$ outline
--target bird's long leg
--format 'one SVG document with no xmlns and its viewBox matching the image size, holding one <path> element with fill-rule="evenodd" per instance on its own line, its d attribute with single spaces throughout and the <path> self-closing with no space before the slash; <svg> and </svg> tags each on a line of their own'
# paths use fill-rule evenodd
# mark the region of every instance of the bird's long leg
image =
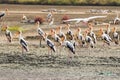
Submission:
<svg viewBox="0 0 120 80">
<path fill-rule="evenodd" d="M 24 54 L 24 50 L 22 46 L 21 45 L 22 53 L 23 54 Z"/>
<path fill-rule="evenodd" d="M 48 48 L 48 55 L 52 56 L 51 55 L 51 51 L 49 47 Z"/>
<path fill-rule="evenodd" d="M 40 36 L 40 48 L 41 46 L 42 38 Z"/>
</svg>

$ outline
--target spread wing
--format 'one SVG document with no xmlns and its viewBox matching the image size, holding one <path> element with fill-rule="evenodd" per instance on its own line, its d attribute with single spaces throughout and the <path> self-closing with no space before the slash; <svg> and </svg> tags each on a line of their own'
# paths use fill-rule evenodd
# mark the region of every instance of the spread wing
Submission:
<svg viewBox="0 0 120 80">
<path fill-rule="evenodd" d="M 73 19 L 63 20 L 63 22 L 69 22 L 74 21 L 78 22 L 79 20 L 79 22 L 85 19 L 81 18 L 75 18 Z"/>
<path fill-rule="evenodd" d="M 93 19 L 102 18 L 108 17 L 106 16 L 93 16 L 88 18 L 87 17 L 88 21 Z"/>
</svg>

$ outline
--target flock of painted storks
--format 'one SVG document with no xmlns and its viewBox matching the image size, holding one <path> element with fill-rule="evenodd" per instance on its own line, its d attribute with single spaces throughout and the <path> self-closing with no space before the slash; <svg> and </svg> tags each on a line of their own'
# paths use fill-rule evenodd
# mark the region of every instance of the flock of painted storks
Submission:
<svg viewBox="0 0 120 80">
<path fill-rule="evenodd" d="M 93 25 L 90 23 L 88 23 L 88 28 L 84 31 L 84 35 L 81 31 L 81 28 L 77 28 L 75 33 L 73 33 L 73 32 L 70 28 L 70 24 L 66 24 L 65 28 L 67 29 L 66 33 L 62 32 L 62 26 L 60 26 L 55 29 L 51 29 L 49 34 L 44 32 L 39 26 L 40 25 L 39 22 L 35 23 L 37 24 L 37 31 L 39 35 L 46 43 L 50 50 L 53 50 L 51 51 L 56 52 L 56 47 L 61 46 L 66 46 L 71 53 L 75 54 L 75 49 L 76 49 L 75 47 L 79 45 L 82 47 L 89 47 L 94 48 L 95 44 L 97 44 L 97 37 L 93 30 Z M 110 29 L 110 24 L 106 24 L 107 29 L 106 30 L 105 32 L 101 27 L 99 31 L 99 35 L 101 38 L 102 41 L 103 39 L 103 45 L 108 44 L 106 45 L 110 45 L 113 40 L 116 45 L 119 44 L 119 35 L 116 30 L 117 30 L 115 26 L 112 30 L 112 32 Z M 22 31 L 18 31 L 19 37 L 19 41 L 22 47 L 22 54 L 25 51 L 29 51 L 29 49 L 26 41 L 22 36 Z M 12 35 L 10 31 L 8 30 L 8 26 L 6 26 L 4 27 L 6 32 L 5 33 L 6 37 L 10 43 L 11 41 L 12 43 Z M 53 20 L 52 14 L 48 14 L 47 19 L 48 22 L 51 22 L 52 18 Z M 6 13 L 1 13 L 0 16 L 1 19 L 5 14 Z M 55 40 L 53 41 L 52 39 L 48 38 L 48 34 L 49 35 Z M 112 33 L 112 38 L 110 37 L 110 33 L 111 31 Z"/>
</svg>

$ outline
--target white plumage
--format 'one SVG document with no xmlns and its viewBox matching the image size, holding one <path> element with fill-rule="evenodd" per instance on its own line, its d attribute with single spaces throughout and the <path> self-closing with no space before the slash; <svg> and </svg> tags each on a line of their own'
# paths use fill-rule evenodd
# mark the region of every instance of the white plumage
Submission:
<svg viewBox="0 0 120 80">
<path fill-rule="evenodd" d="M 7 28 L 5 34 L 8 41 L 11 42 L 12 42 L 12 34 Z"/>
<path fill-rule="evenodd" d="M 88 31 L 86 31 L 85 35 L 85 39 L 86 43 L 90 45 L 91 48 L 94 48 L 94 43 L 91 37 L 89 36 L 88 35 Z"/>
<path fill-rule="evenodd" d="M 91 16 L 93 17 L 83 18 L 78 18 L 65 20 L 62 22 L 67 22 L 76 21 L 76 24 L 80 22 L 87 22 L 93 19 L 101 18 L 105 18 L 107 16 Z"/>
<path fill-rule="evenodd" d="M 110 45 L 110 44 L 112 40 L 108 34 L 104 33 L 103 29 L 100 29 L 100 30 L 102 34 L 101 35 L 102 41 L 103 39 L 105 43 L 109 45 Z"/>
<path fill-rule="evenodd" d="M 74 55 L 75 53 L 75 49 L 74 44 L 69 41 L 65 40 L 62 45 L 65 45 Z"/>
<path fill-rule="evenodd" d="M 55 52 L 56 52 L 56 48 L 54 44 L 51 40 L 47 38 L 47 34 L 45 32 L 45 41 L 48 47 Z"/>
<path fill-rule="evenodd" d="M 119 35 L 116 31 L 116 27 L 114 27 L 113 30 L 113 39 L 115 43 L 115 44 L 119 44 Z"/>
<path fill-rule="evenodd" d="M 28 52 L 29 51 L 27 42 L 25 40 L 22 36 L 22 32 L 21 31 L 17 32 L 19 33 L 19 41 L 22 47 L 22 52 L 23 54 L 23 49 Z"/>
<path fill-rule="evenodd" d="M 39 26 L 39 20 L 37 23 L 37 31 L 39 35 L 40 36 L 44 38 L 45 33 L 44 32 Z"/>
</svg>

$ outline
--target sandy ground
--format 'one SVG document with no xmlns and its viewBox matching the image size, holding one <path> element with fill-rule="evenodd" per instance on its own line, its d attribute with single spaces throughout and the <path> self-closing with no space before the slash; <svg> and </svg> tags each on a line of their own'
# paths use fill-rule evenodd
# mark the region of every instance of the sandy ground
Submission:
<svg viewBox="0 0 120 80">
<path fill-rule="evenodd" d="M 1 38 L 0 39 L 0 80 L 119 80 L 120 78 L 120 45 L 114 45 L 114 43 L 111 44 L 111 46 L 103 46 L 101 41 L 98 41 L 97 45 L 94 46 L 96 47 L 92 49 L 90 48 L 81 48 L 77 47 L 76 50 L 76 54 L 71 56 L 73 57 L 72 58 L 68 58 L 68 54 L 72 54 L 65 48 L 61 48 L 57 47 L 57 52 L 55 53 L 49 54 L 45 42 L 42 44 L 46 47 L 44 48 L 40 48 L 39 45 L 39 40 L 34 39 L 36 40 L 27 39 L 30 51 L 23 54 L 21 52 L 21 48 L 19 45 L 18 39 L 14 39 L 12 43 L 7 42 L 3 31 L 0 34 Z M 22 17 L 22 12 L 32 19 L 37 15 L 44 16 L 45 18 L 47 13 L 42 13 L 41 10 L 51 8 L 64 9 L 68 11 L 70 11 L 66 13 L 61 13 L 55 14 L 55 20 L 56 18 L 55 24 L 52 28 L 56 28 L 55 27 L 59 25 L 64 25 L 59 23 L 61 18 L 64 14 L 67 14 L 72 18 L 77 17 L 86 17 L 94 15 L 101 15 L 99 14 L 89 14 L 84 12 L 88 11 L 90 9 L 99 9 L 102 7 L 95 7 L 89 6 L 91 7 L 81 6 L 54 6 L 50 6 L 30 5 L 0 5 L 0 10 L 3 11 L 6 7 L 10 9 L 10 14 L 5 17 L 3 21 L 4 21 L 9 25 L 11 26 L 18 25 L 25 29 L 26 31 L 27 32 L 23 32 L 23 36 L 25 37 L 29 35 L 33 36 L 37 35 L 35 26 L 34 24 L 30 24 L 20 23 L 21 15 Z M 46 26 L 48 25 L 44 24 L 40 26 L 45 32 L 49 32 L 51 28 Z M 115 14 L 100 14 L 103 15 L 108 15 L 107 19 L 103 19 L 105 20 L 103 21 L 115 18 Z M 120 9 L 119 7 L 103 7 L 103 9 L 112 9 L 110 10 Z M 83 12 L 85 13 L 83 14 L 68 14 L 71 11 Z M 112 25 L 110 26 L 115 26 L 118 28 L 118 32 L 120 30 L 119 25 Z M 96 26 L 94 30 L 98 30 L 101 26 Z M 86 30 L 86 27 L 82 26 L 82 30 Z M 74 31 L 75 31 L 75 27 L 70 28 Z M 25 13 L 28 9 L 29 13 Z M 31 11 L 31 10 L 35 13 L 30 13 Z M 17 12 L 22 11 L 21 14 Z M 11 32 L 13 33 L 14 36 L 15 32 Z M 13 11 L 15 12 L 13 14 L 12 10 Z"/>
</svg>

